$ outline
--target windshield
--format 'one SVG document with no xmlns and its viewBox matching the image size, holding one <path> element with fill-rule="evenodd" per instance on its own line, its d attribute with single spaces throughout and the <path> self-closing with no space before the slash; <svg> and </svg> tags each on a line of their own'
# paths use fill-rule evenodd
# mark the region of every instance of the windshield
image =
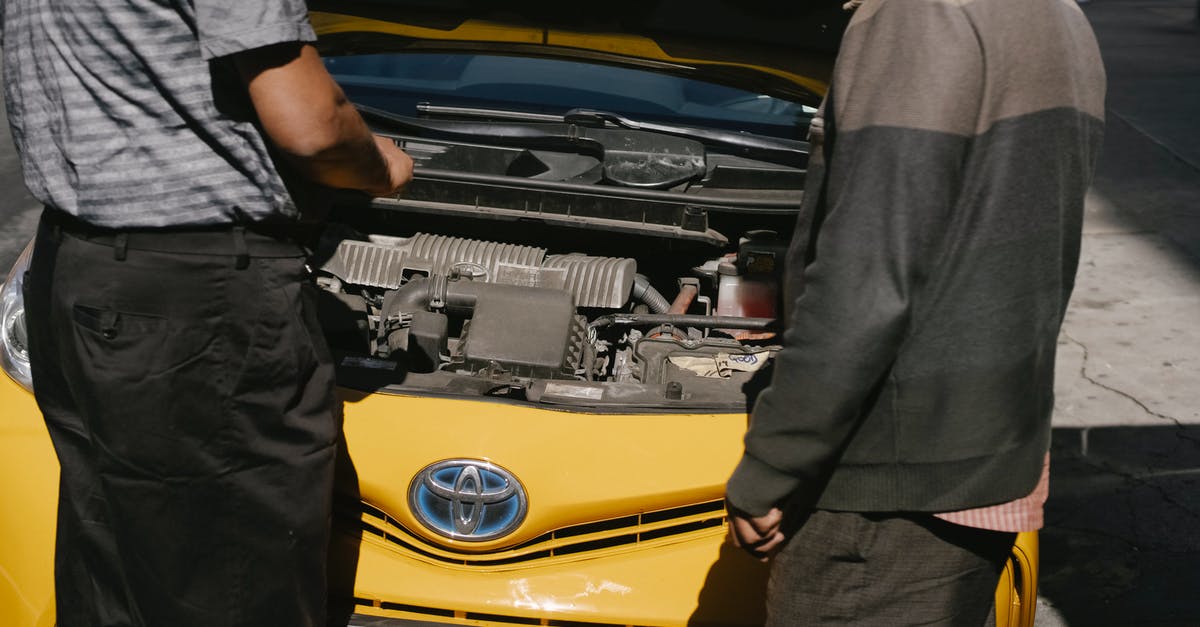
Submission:
<svg viewBox="0 0 1200 627">
<path fill-rule="evenodd" d="M 719 84 L 638 69 L 591 63 L 528 57 L 450 53 L 399 53 L 326 57 L 325 64 L 353 102 L 403 115 L 416 115 L 418 103 L 507 110 L 560 115 L 574 108 L 608 110 L 640 119 L 742 131 L 788 139 L 803 139 L 815 109 L 795 102 Z"/>
</svg>

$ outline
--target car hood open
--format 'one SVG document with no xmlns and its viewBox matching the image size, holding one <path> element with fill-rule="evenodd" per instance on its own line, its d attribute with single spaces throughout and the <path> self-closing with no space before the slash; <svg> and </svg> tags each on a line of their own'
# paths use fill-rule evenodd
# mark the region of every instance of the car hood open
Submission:
<svg viewBox="0 0 1200 627">
<path fill-rule="evenodd" d="M 848 17 L 841 0 L 818 0 L 787 3 L 720 0 L 656 0 L 608 2 L 602 5 L 569 3 L 556 7 L 525 0 L 498 3 L 473 0 L 384 0 L 350 1 L 311 0 L 312 20 L 325 50 L 340 52 L 366 51 L 384 44 L 391 50 L 492 52 L 617 62 L 694 75 L 763 93 L 812 102 L 825 91 L 837 45 Z"/>
</svg>

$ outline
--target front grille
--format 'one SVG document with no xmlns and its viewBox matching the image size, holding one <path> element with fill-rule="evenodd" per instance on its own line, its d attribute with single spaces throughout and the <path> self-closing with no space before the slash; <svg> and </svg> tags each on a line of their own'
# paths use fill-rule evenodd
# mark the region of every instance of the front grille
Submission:
<svg viewBox="0 0 1200 627">
<path fill-rule="evenodd" d="M 726 517 L 723 499 L 698 504 L 638 514 L 562 528 L 542 535 L 520 545 L 501 550 L 478 554 L 453 551 L 431 544 L 414 534 L 379 508 L 366 503 L 360 503 L 359 517 L 363 533 L 379 538 L 396 547 L 434 561 L 468 567 L 495 567 L 560 558 L 577 557 L 581 554 L 708 532 L 724 525 Z"/>
<path fill-rule="evenodd" d="M 605 623 L 541 619 L 495 614 L 487 614 L 471 612 L 457 612 L 395 604 L 384 603 L 380 604 L 379 609 L 399 611 L 412 614 L 458 619 L 453 622 L 432 621 L 416 619 L 379 617 L 362 614 L 354 614 L 345 627 L 442 627 L 453 624 L 463 624 L 467 621 L 477 621 L 489 624 L 522 625 L 539 625 L 551 627 L 637 627 L 609 623 Z M 360 604 L 371 606 L 368 601 L 357 599 Z M 398 607 L 388 607 L 394 604 Z"/>
</svg>

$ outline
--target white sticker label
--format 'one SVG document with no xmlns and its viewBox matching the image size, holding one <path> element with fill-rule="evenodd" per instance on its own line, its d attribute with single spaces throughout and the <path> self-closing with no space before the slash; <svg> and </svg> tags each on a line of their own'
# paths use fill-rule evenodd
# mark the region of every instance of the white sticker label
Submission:
<svg viewBox="0 0 1200 627">
<path fill-rule="evenodd" d="M 354 367 L 377 370 L 395 370 L 397 366 L 397 362 L 366 357 L 346 356 L 342 361 L 342 366 Z"/>
<path fill-rule="evenodd" d="M 555 383 L 547 383 L 545 391 L 545 395 L 592 400 L 600 400 L 604 397 L 602 388 Z"/>
<path fill-rule="evenodd" d="M 496 282 L 512 285 L 516 285 L 526 287 L 536 287 L 540 286 L 541 271 L 540 267 L 502 263 L 497 264 Z"/>
</svg>

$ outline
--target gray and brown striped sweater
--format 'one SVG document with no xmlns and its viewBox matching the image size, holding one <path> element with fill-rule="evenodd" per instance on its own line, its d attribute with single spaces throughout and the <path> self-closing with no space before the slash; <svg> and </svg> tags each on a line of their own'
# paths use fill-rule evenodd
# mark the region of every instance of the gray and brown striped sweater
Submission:
<svg viewBox="0 0 1200 627">
<path fill-rule="evenodd" d="M 745 453 L 727 488 L 733 506 L 758 516 L 791 497 L 795 505 L 847 511 L 945 512 L 1005 502 L 1029 494 L 1038 480 L 1049 441 L 1056 341 L 1078 263 L 1084 198 L 1102 140 L 1105 78 L 1094 35 L 1074 0 L 864 0 L 847 27 L 824 108 L 824 143 L 814 150 L 803 213 L 789 254 L 788 327 L 771 386 L 759 397 L 745 441 Z"/>
</svg>

